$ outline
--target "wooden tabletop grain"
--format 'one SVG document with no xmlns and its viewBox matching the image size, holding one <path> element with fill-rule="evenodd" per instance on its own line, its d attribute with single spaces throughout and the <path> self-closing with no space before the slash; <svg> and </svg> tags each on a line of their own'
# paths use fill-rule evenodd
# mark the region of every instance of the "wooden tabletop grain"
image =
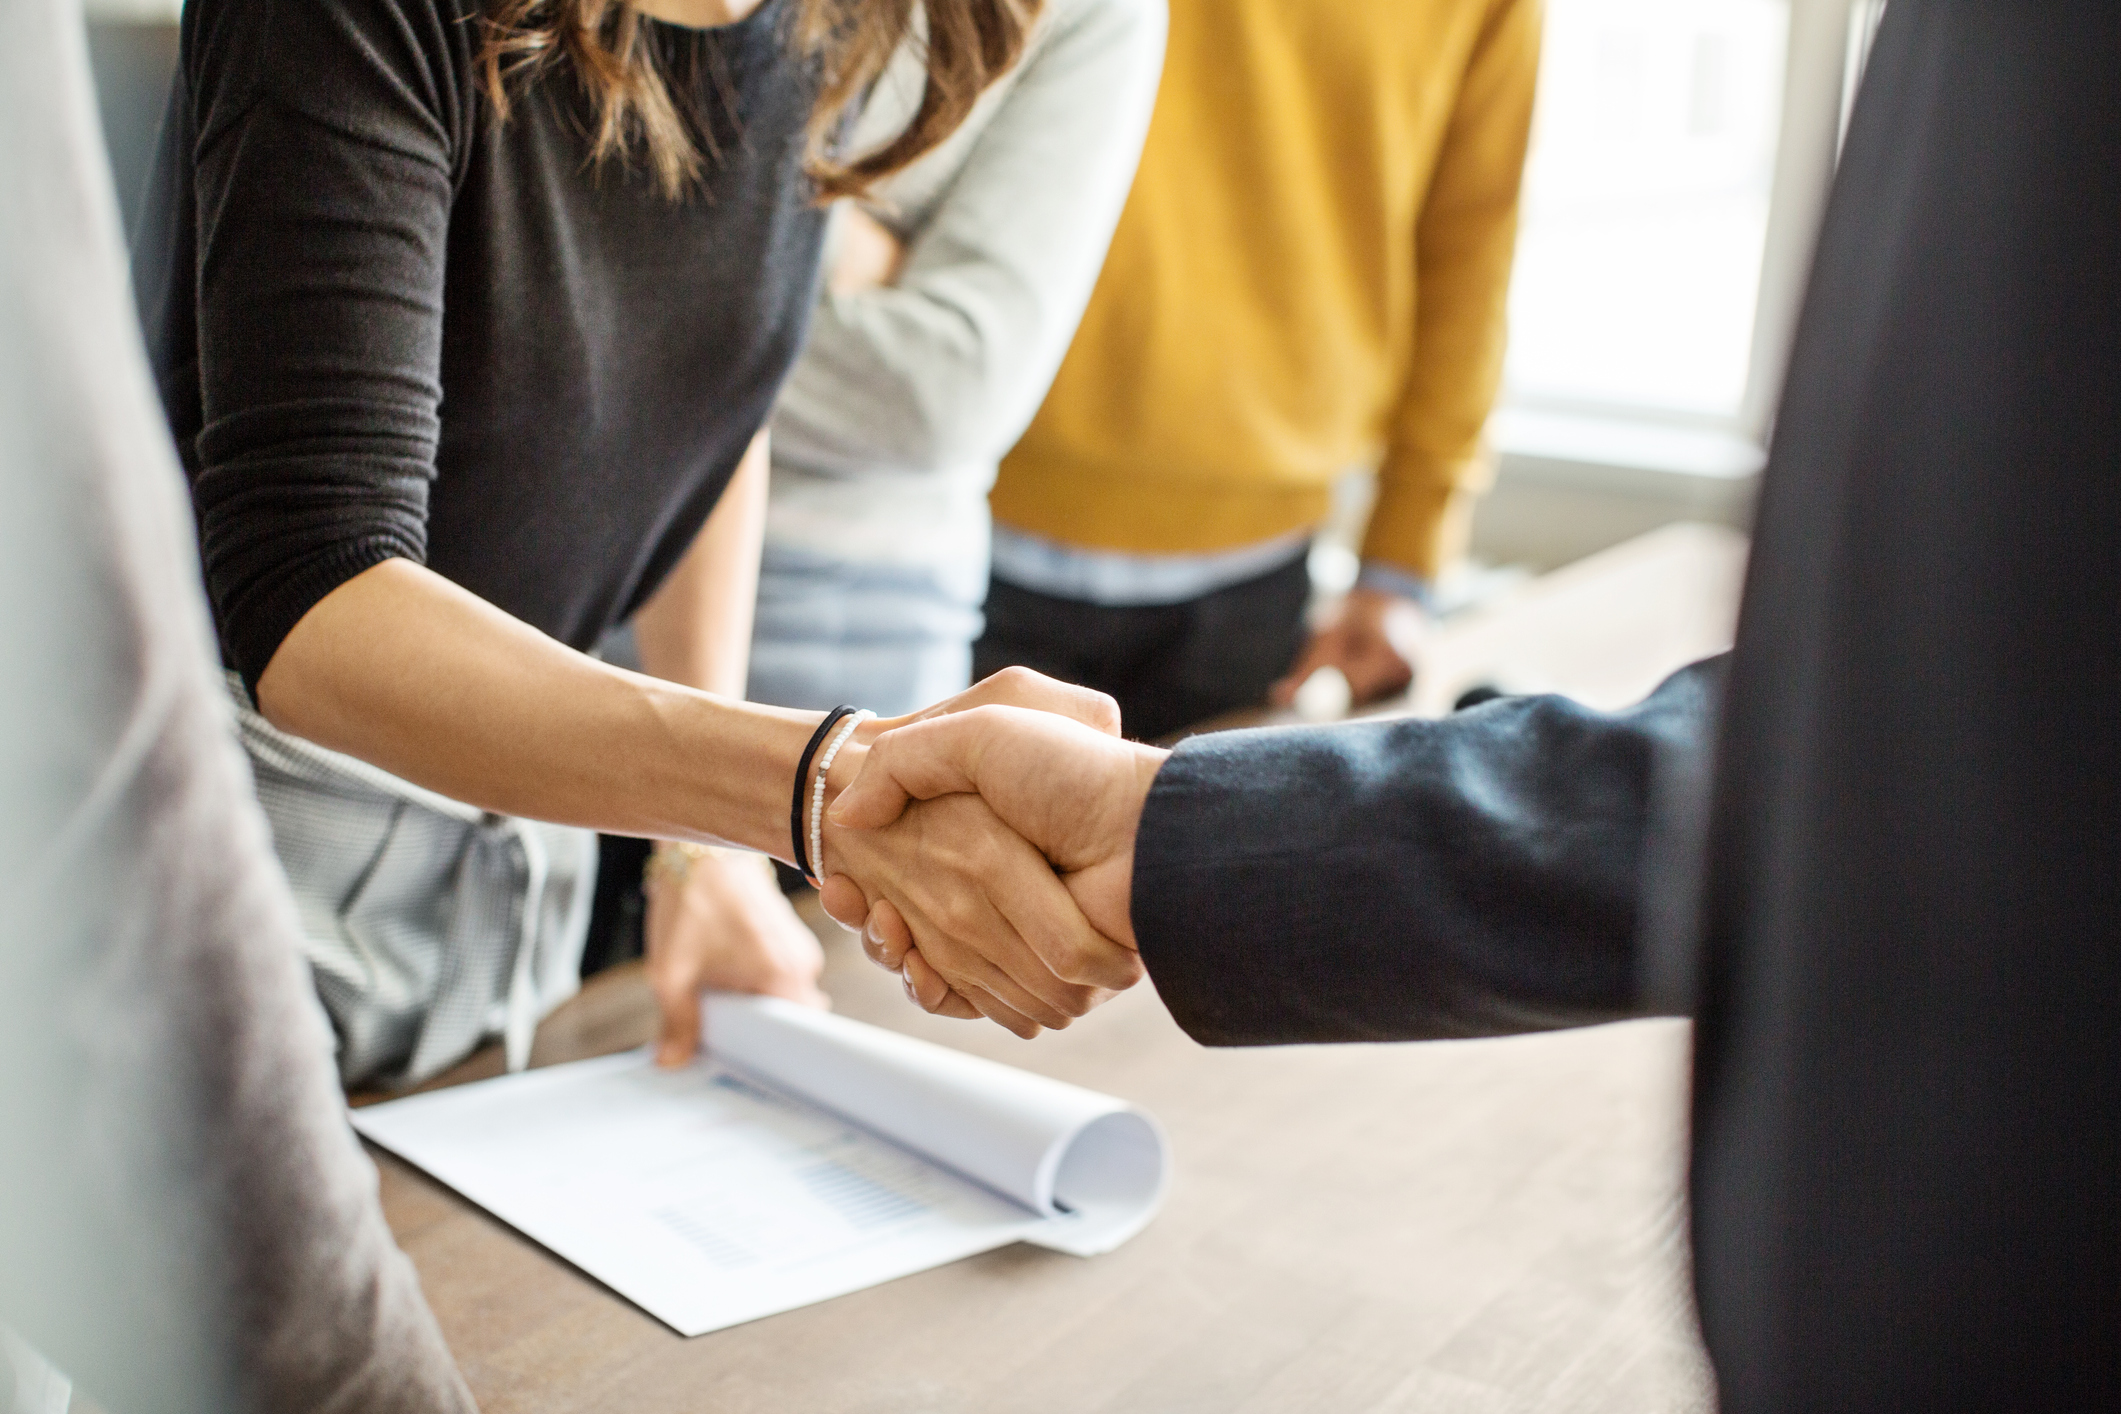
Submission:
<svg viewBox="0 0 2121 1414">
<path fill-rule="evenodd" d="M 1128 1098 L 1158 1114 L 1171 1132 L 1177 1169 L 1166 1209 L 1143 1235 L 1093 1260 L 1017 1246 L 790 1313 L 688 1340 L 427 1177 L 376 1149 L 385 1208 L 483 1408 L 492 1411 L 854 1411 L 915 1414 L 1343 1414 L 1549 1410 L 1646 1414 L 1710 1409 L 1713 1391 L 1690 1313 L 1683 1206 L 1686 1025 L 1653 1021 L 1502 1041 L 1210 1051 L 1186 1039 L 1145 986 L 1070 1027 L 1026 1044 L 991 1026 L 925 1017 L 806 901 L 827 948 L 826 987 L 843 1013 Z M 1507 673 L 1616 705 L 1728 638 L 1743 545 L 1724 533 L 1689 527 L 1622 547 L 1560 587 L 1542 581 L 1451 641 L 1436 672 Z M 637 968 L 603 974 L 541 1027 L 532 1063 L 547 1064 L 641 1045 L 653 1033 L 654 1009 Z M 492 1048 L 444 1078 L 451 1084 L 499 1072 Z"/>
</svg>

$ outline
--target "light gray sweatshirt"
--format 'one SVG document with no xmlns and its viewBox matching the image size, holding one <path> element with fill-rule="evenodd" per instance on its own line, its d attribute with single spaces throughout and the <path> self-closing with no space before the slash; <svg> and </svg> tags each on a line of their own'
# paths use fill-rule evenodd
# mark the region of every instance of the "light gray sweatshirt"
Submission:
<svg viewBox="0 0 2121 1414">
<path fill-rule="evenodd" d="M 294 1410 L 405 1414 L 469 1410 L 472 1403 L 377 1202 L 375 1173 L 350 1131 L 332 1065 L 330 1035 L 300 960 L 295 908 L 270 848 L 215 662 L 187 499 L 126 292 L 116 208 L 94 114 L 78 0 L 0 0 L 0 383 L 0 896 L 0 1318 L 109 1412 Z M 0 1367 L 0 1405 L 54 1394 L 49 1379 L 29 1391 Z"/>
<path fill-rule="evenodd" d="M 822 294 L 806 350 L 786 384 L 772 419 L 773 480 L 767 546 L 855 564 L 923 569 L 974 610 L 984 596 L 988 541 L 986 497 L 1000 458 L 1032 418 L 1059 366 L 1091 292 L 1135 171 L 1161 71 L 1166 22 L 1163 0 L 1050 0 L 1020 64 L 985 94 L 965 124 L 947 142 L 880 188 L 869 211 L 908 242 L 904 268 L 895 285 L 852 295 Z M 921 64 L 909 49 L 888 72 L 853 135 L 858 151 L 903 128 L 919 95 Z"/>
</svg>

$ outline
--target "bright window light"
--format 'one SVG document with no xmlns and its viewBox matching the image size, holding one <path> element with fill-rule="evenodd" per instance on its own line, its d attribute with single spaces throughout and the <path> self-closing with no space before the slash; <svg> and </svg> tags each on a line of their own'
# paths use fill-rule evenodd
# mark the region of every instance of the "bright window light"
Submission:
<svg viewBox="0 0 2121 1414">
<path fill-rule="evenodd" d="M 1659 415 L 1727 424 L 1739 416 L 1746 391 L 1781 113 L 1789 0 L 1548 0 L 1544 57 L 1512 293 L 1506 398 L 1517 407 Z"/>
</svg>

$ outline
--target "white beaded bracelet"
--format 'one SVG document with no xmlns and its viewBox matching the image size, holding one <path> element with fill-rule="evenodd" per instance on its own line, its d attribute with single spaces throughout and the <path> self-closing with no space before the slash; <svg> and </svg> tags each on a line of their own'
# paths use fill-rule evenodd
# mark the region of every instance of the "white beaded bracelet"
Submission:
<svg viewBox="0 0 2121 1414">
<path fill-rule="evenodd" d="M 865 709 L 855 712 L 847 718 L 823 753 L 816 768 L 809 827 L 810 862 L 814 872 L 813 881 L 821 887 L 826 876 L 822 852 L 821 823 L 827 776 L 831 765 L 839 751 L 861 723 L 874 718 L 876 714 Z"/>
</svg>

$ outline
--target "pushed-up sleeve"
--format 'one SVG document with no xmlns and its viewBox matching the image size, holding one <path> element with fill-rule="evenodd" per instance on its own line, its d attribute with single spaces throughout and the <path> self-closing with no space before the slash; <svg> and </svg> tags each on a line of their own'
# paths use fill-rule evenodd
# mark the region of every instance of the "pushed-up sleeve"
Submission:
<svg viewBox="0 0 2121 1414">
<path fill-rule="evenodd" d="M 1604 714 L 1558 696 L 1510 698 L 1440 719 L 1206 734 L 1182 743 L 1158 774 L 1141 820 L 1135 859 L 1132 913 L 1143 961 L 1175 1019 L 1203 1044 L 1413 1040 L 1502 1034 L 1614 1020 L 1643 1008 L 1638 942 L 1644 869 L 1661 757 L 1696 754 L 1711 735 L 1723 659 L 1688 667 L 1630 710 Z"/>
<path fill-rule="evenodd" d="M 1409 371 L 1389 427 L 1377 498 L 1363 549 L 1364 557 L 1430 581 L 1464 549 L 1474 503 L 1491 474 L 1481 437 L 1501 379 L 1506 335 L 1506 304 L 1539 59 L 1542 10 L 1539 0 L 1495 0 L 1463 70 L 1453 113 L 1430 179 L 1416 230 L 1416 319 Z"/>
<path fill-rule="evenodd" d="M 1163 0 L 1085 0 L 1055 10 L 1010 88 L 989 98 L 999 109 L 977 136 L 930 222 L 910 235 L 904 269 L 891 287 L 820 297 L 805 353 L 782 393 L 774 420 L 775 458 L 828 474 L 876 466 L 921 473 L 995 461 L 1022 432 L 1046 393 L 1089 298 L 1138 163 L 1161 70 L 1166 26 Z M 927 160 L 961 160 L 948 145 Z"/>
<path fill-rule="evenodd" d="M 205 575 L 226 650 L 253 688 L 288 632 L 313 605 L 346 580 L 389 558 L 424 559 L 426 513 L 438 439 L 445 252 L 457 163 L 467 135 L 469 27 L 447 0 L 193 0 L 183 71 L 196 121 L 191 152 L 165 145 L 163 159 L 194 163 L 200 431 L 191 455 Z"/>
</svg>

